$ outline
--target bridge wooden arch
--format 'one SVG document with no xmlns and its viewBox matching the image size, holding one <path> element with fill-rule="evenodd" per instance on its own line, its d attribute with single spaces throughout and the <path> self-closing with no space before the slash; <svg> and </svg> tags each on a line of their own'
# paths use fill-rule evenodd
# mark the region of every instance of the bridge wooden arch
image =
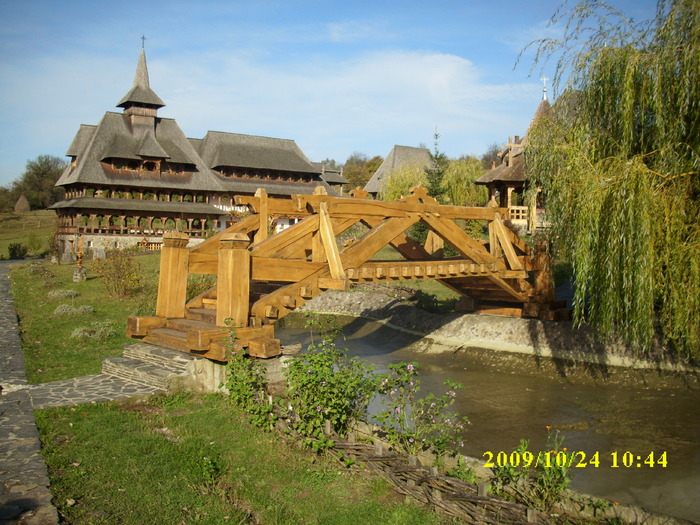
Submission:
<svg viewBox="0 0 700 525">
<path fill-rule="evenodd" d="M 224 231 L 187 250 L 188 235 L 180 232 L 167 232 L 163 239 L 156 315 L 151 317 L 129 317 L 128 336 L 179 350 L 197 353 L 218 361 L 226 361 L 223 329 L 228 318 L 235 325 L 240 344 L 247 347 L 251 355 L 269 357 L 280 354 L 279 341 L 274 338 L 274 323 L 326 289 L 346 290 L 355 283 L 434 279 L 462 295 L 461 310 L 542 318 L 553 317 L 553 291 L 548 258 L 544 251 L 535 252 L 507 226 L 508 212 L 507 208 L 446 206 L 429 197 L 425 189 L 418 185 L 409 196 L 393 202 L 370 200 L 363 190 L 354 190 L 349 198 L 330 197 L 324 194 L 296 195 L 291 199 L 270 198 L 262 188 L 253 197 L 236 196 L 236 205 L 247 206 L 252 213 Z M 188 274 L 217 274 L 217 286 L 186 303 Z M 479 240 L 468 235 L 460 225 L 460 221 L 479 221 L 488 224 L 488 240 Z M 278 233 L 270 234 L 271 221 L 277 216 L 298 217 L 299 222 Z M 364 224 L 367 233 L 339 247 L 338 237 L 356 224 Z M 420 221 L 428 230 L 427 240 L 423 245 L 408 237 L 406 231 Z M 399 260 L 372 260 L 373 256 L 389 244 L 404 258 Z M 445 243 L 453 247 L 458 256 L 443 257 Z"/>
</svg>

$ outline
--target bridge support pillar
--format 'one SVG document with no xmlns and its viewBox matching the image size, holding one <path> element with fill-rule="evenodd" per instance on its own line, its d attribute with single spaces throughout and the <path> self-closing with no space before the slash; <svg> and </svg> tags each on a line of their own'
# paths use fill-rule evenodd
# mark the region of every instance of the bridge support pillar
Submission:
<svg viewBox="0 0 700 525">
<path fill-rule="evenodd" d="M 217 313 L 216 322 L 217 326 L 226 326 L 226 319 L 231 319 L 232 326 L 239 328 L 248 326 L 251 259 L 248 249 L 250 241 L 247 235 L 239 233 L 225 234 L 221 237 L 218 261 L 217 306 Z"/>
</svg>

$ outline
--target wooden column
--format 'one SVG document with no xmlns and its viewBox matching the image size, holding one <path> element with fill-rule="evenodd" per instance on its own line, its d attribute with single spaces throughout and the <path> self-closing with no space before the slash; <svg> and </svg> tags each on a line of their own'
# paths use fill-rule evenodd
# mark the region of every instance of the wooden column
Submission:
<svg viewBox="0 0 700 525">
<path fill-rule="evenodd" d="M 268 224 L 268 216 L 269 208 L 267 191 L 263 188 L 258 188 L 254 196 L 259 198 L 259 203 L 256 211 L 259 217 L 259 227 L 254 239 L 254 243 L 257 244 L 268 238 L 268 234 L 267 230 Z"/>
<path fill-rule="evenodd" d="M 248 249 L 250 241 L 247 235 L 242 233 L 222 234 L 218 260 L 217 305 L 217 326 L 226 326 L 226 319 L 230 318 L 233 326 L 241 328 L 248 326 L 250 281 L 251 273 L 251 255 Z"/>
<path fill-rule="evenodd" d="M 189 264 L 189 252 L 186 247 L 189 240 L 189 236 L 181 232 L 166 232 L 163 237 L 163 246 L 161 253 L 159 284 L 156 311 L 156 316 L 170 318 L 184 318 Z"/>
</svg>

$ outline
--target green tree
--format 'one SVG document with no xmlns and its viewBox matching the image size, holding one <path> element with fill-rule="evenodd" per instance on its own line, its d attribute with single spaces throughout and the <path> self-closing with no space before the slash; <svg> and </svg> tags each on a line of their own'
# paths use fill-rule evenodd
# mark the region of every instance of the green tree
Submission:
<svg viewBox="0 0 700 525">
<path fill-rule="evenodd" d="M 499 154 L 501 150 L 502 146 L 498 143 L 494 142 L 487 148 L 486 152 L 482 155 L 480 159 L 484 170 L 491 170 L 495 161 L 497 166 L 500 162 L 500 158 Z"/>
<path fill-rule="evenodd" d="M 393 170 L 384 177 L 382 187 L 379 196 L 381 200 L 388 201 L 394 201 L 410 194 L 410 189 L 415 186 L 420 185 L 427 186 L 427 176 L 425 170 L 419 167 L 415 167 L 404 165 Z"/>
<path fill-rule="evenodd" d="M 441 202 L 444 202 L 443 187 L 443 180 L 449 162 L 445 153 L 439 150 L 439 140 L 440 136 L 436 129 L 434 136 L 434 150 L 430 152 L 431 164 L 425 170 L 427 181 L 426 187 L 429 195 Z"/>
<path fill-rule="evenodd" d="M 700 106 L 700 5 L 697 0 L 660 0 L 656 18 L 638 25 L 615 9 L 596 0 L 585 0 L 568 11 L 556 11 L 552 21 L 566 20 L 564 37 L 533 42 L 538 51 L 535 63 L 556 57 L 555 89 L 567 78 L 564 103 L 557 102 L 549 119 L 542 119 L 529 131 L 526 159 L 531 175 L 544 192 L 554 252 L 570 258 L 575 278 L 574 320 L 593 324 L 606 337 L 622 337 L 640 353 L 650 350 L 657 326 L 668 347 L 687 357 L 700 359 Z"/>
<path fill-rule="evenodd" d="M 8 199 L 13 207 L 18 197 L 23 193 L 33 209 L 43 209 L 63 198 L 64 191 L 60 188 L 56 188 L 55 184 L 60 177 L 67 164 L 62 158 L 50 155 L 40 155 L 35 159 L 27 162 L 25 170 L 21 177 L 13 182 L 9 192 L 12 198 Z"/>
<path fill-rule="evenodd" d="M 469 156 L 461 159 L 449 161 L 442 180 L 442 192 L 444 195 L 446 203 L 461 206 L 481 206 L 485 204 L 488 196 L 485 186 L 477 186 L 475 182 L 484 172 L 481 161 L 475 157 Z"/>
<path fill-rule="evenodd" d="M 375 156 L 370 159 L 366 154 L 358 152 L 354 152 L 346 161 L 343 168 L 343 175 L 349 182 L 349 187 L 353 189 L 359 186 L 363 188 L 379 167 L 383 160 L 381 156 Z"/>
</svg>

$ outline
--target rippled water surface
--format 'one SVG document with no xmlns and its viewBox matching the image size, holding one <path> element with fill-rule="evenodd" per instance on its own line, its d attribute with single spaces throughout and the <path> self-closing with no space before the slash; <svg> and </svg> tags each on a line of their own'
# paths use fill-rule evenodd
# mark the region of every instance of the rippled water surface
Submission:
<svg viewBox="0 0 700 525">
<path fill-rule="evenodd" d="M 426 343 L 413 336 L 371 322 L 356 320 L 345 327 L 346 342 L 350 354 L 362 357 L 375 365 L 378 371 L 386 371 L 388 364 L 404 361 L 418 361 L 423 391 L 444 392 L 442 383 L 447 377 L 465 385 L 459 393 L 456 410 L 470 419 L 464 454 L 484 459 L 484 452 L 512 451 L 523 437 L 531 440 L 531 451 L 544 447 L 548 425 L 563 432 L 569 450 L 584 451 L 588 457 L 599 451 L 600 467 L 589 466 L 575 469 L 572 488 L 626 504 L 639 505 L 654 511 L 700 521 L 700 389 L 650 389 L 611 385 L 573 384 L 564 379 L 543 378 L 519 373 L 494 371 L 460 352 L 429 355 L 422 353 Z M 308 331 L 286 329 L 276 332 L 284 343 L 309 342 Z M 650 452 L 667 453 L 668 467 L 648 467 L 643 462 Z M 622 456 L 628 450 L 634 457 L 631 468 L 622 466 Z M 619 467 L 611 467 L 615 451 Z"/>
</svg>

